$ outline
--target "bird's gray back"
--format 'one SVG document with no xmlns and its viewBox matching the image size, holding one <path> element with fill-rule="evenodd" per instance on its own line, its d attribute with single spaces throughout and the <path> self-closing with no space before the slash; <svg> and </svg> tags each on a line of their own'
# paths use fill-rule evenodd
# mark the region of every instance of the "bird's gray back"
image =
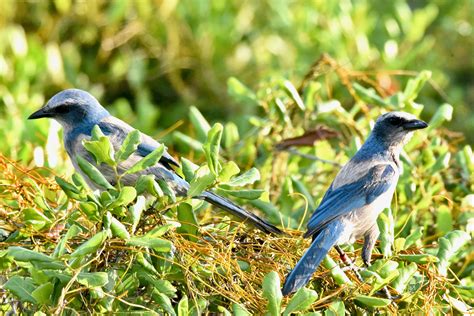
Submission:
<svg viewBox="0 0 474 316">
<path fill-rule="evenodd" d="M 66 148 L 75 168 L 82 173 L 78 166 L 76 156 L 80 155 L 91 163 L 95 165 L 111 184 L 116 184 L 116 175 L 113 169 L 109 166 L 103 163 L 97 165 L 94 160 L 91 154 L 83 147 L 83 140 L 90 140 L 92 127 L 88 130 L 83 128 L 83 132 L 78 132 L 73 130 L 69 133 L 76 133 L 75 137 L 70 137 L 66 132 L 64 136 L 65 140 Z M 158 179 L 164 180 L 169 184 L 173 185 L 172 189 L 179 195 L 186 195 L 189 184 L 183 179 L 178 176 L 174 171 L 169 169 L 161 163 L 157 163 L 156 165 L 136 173 L 123 176 L 121 180 L 124 185 L 134 186 L 139 176 L 147 174 L 153 174 Z M 112 116 L 108 116 L 97 123 L 101 130 L 109 139 L 115 151 L 117 152 L 128 134 L 134 130 L 130 125 Z M 118 173 L 121 174 L 132 167 L 136 163 L 142 159 L 146 154 L 142 155 L 136 150 L 129 158 L 118 165 Z M 140 133 L 140 137 L 141 143 L 146 143 L 148 147 L 156 149 L 160 144 L 148 135 Z M 170 156 L 165 150 L 165 155 Z M 96 186 L 88 181 L 92 186 Z"/>
</svg>

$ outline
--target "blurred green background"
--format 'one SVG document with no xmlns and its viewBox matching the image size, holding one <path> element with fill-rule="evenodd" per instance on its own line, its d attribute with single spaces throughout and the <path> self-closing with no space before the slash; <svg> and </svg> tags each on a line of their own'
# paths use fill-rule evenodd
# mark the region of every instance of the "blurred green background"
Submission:
<svg viewBox="0 0 474 316">
<path fill-rule="evenodd" d="M 227 81 L 232 75 L 255 90 L 259 82 L 275 75 L 287 78 L 297 86 L 312 65 L 323 53 L 327 53 L 344 68 L 377 73 L 377 82 L 389 95 L 404 86 L 410 75 L 423 69 L 431 70 L 433 74 L 429 86 L 424 88 L 417 101 L 425 105 L 423 118 L 430 118 L 441 103 L 451 103 L 455 109 L 450 128 L 464 133 L 470 143 L 474 140 L 474 70 L 473 1 L 468 1 L 317 1 L 180 1 L 176 0 L 158 1 L 147 0 L 133 1 L 77 1 L 63 0 L 31 2 L 7 0 L 0 2 L 0 121 L 0 135 L 9 143 L 1 149 L 12 155 L 11 148 L 32 137 L 28 132 L 20 137 L 26 115 L 38 107 L 59 90 L 71 87 L 87 89 L 115 114 L 145 132 L 161 137 L 160 132 L 186 116 L 190 105 L 196 105 L 209 121 L 232 119 L 240 128 L 246 117 L 259 109 L 239 104 L 227 94 Z M 340 100 L 347 109 L 354 104 L 336 86 L 329 96 Z"/>
</svg>

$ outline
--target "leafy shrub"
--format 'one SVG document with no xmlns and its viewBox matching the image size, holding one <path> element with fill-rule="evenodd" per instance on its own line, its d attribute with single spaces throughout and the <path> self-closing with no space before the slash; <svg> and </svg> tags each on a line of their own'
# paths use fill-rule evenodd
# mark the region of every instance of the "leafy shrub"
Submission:
<svg viewBox="0 0 474 316">
<path fill-rule="evenodd" d="M 354 313 L 372 309 L 384 309 L 392 312 L 409 313 L 419 310 L 448 313 L 465 311 L 472 296 L 471 228 L 474 161 L 471 146 L 459 144 L 457 136 L 439 127 L 451 119 L 453 108 L 448 104 L 441 105 L 429 122 L 430 128 L 415 134 L 402 157 L 404 165 L 393 208 L 385 210 L 378 220 L 382 233 L 372 267 L 362 272 L 367 282 L 361 285 L 352 274 L 344 271 L 328 256 L 310 284 L 290 298 L 281 298 L 280 281 L 299 258 L 307 245 L 299 232 L 341 165 L 354 154 L 369 131 L 371 123 L 384 110 L 400 109 L 419 115 L 424 107 L 414 101 L 431 73 L 425 71 L 409 81 L 405 89 L 387 97 L 378 95 L 369 75 L 362 78 L 348 76 L 349 81 L 340 80 L 355 100 L 349 112 L 337 101 L 330 98 L 315 67 L 298 89 L 288 80 L 275 78 L 263 84 L 255 93 L 233 77 L 228 82 L 229 93 L 240 102 L 262 114 L 248 117 L 248 130 L 240 130 L 232 123 L 210 125 L 195 107 L 190 109 L 189 116 L 196 138 L 174 131 L 173 142 L 203 164 L 197 167 L 184 158 L 181 171 L 195 193 L 209 187 L 251 205 L 275 223 L 279 223 L 288 230 L 290 236 L 267 236 L 210 214 L 204 202 L 176 197 L 164 182 L 156 182 L 149 176 L 142 177 L 135 187 L 114 187 L 87 161 L 79 163 L 89 180 L 104 188 L 103 192 L 91 192 L 81 176 L 74 174 L 71 182 L 56 178 L 57 185 L 38 174 L 44 170 L 30 170 L 1 156 L 3 186 L 1 207 L 4 211 L 3 244 L 9 248 L 0 251 L 5 294 L 8 299 L 3 306 L 4 311 L 13 310 L 73 313 L 77 310 L 92 312 L 147 311 L 182 315 L 214 312 L 240 314 L 269 312 L 273 315 L 326 309 L 325 313 Z M 123 148 L 114 153 L 99 129 L 95 129 L 93 138 L 85 144 L 98 160 L 112 166 L 129 155 L 137 139 L 132 132 Z M 333 129 L 332 138 L 318 141 L 312 146 L 277 151 L 274 146 L 283 140 L 316 129 L 319 124 Z M 396 307 L 374 293 L 384 285 L 401 294 Z M 162 152 L 160 148 L 135 165 L 130 172 L 137 171 L 158 160 Z M 359 257 L 360 245 L 356 244 L 346 249 L 355 257 Z M 239 166 L 256 166 L 259 171 L 251 169 L 239 176 Z M 350 70 L 341 68 L 340 73 L 350 74 Z"/>
</svg>

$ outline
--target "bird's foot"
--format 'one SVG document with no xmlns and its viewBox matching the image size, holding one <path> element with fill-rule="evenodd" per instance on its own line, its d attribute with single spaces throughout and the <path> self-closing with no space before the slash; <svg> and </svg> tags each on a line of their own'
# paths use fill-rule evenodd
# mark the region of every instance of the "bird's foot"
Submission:
<svg viewBox="0 0 474 316">
<path fill-rule="evenodd" d="M 345 265 L 347 267 L 351 270 L 353 271 L 357 278 L 360 282 L 363 282 L 363 279 L 359 272 L 360 268 L 356 266 L 347 254 L 337 245 L 336 244 L 335 248 L 339 254 L 341 260 Z"/>
<path fill-rule="evenodd" d="M 352 263 L 353 264 L 347 265 L 341 268 L 344 272 L 348 271 L 352 271 L 356 276 L 357 278 L 360 282 L 364 282 L 363 278 L 362 277 L 359 272 L 360 271 L 363 269 L 359 267 Z"/>
</svg>

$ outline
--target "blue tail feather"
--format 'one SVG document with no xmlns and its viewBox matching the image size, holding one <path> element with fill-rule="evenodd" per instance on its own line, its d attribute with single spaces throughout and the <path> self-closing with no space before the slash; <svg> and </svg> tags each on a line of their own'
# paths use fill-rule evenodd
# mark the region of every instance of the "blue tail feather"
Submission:
<svg viewBox="0 0 474 316">
<path fill-rule="evenodd" d="M 329 251 L 331 247 L 335 245 L 343 230 L 344 227 L 341 221 L 334 221 L 328 225 L 321 231 L 318 234 L 314 239 L 311 245 L 290 273 L 286 278 L 282 291 L 283 295 L 287 295 L 297 291 L 300 288 L 306 285 L 317 268 L 323 259 Z"/>
</svg>

